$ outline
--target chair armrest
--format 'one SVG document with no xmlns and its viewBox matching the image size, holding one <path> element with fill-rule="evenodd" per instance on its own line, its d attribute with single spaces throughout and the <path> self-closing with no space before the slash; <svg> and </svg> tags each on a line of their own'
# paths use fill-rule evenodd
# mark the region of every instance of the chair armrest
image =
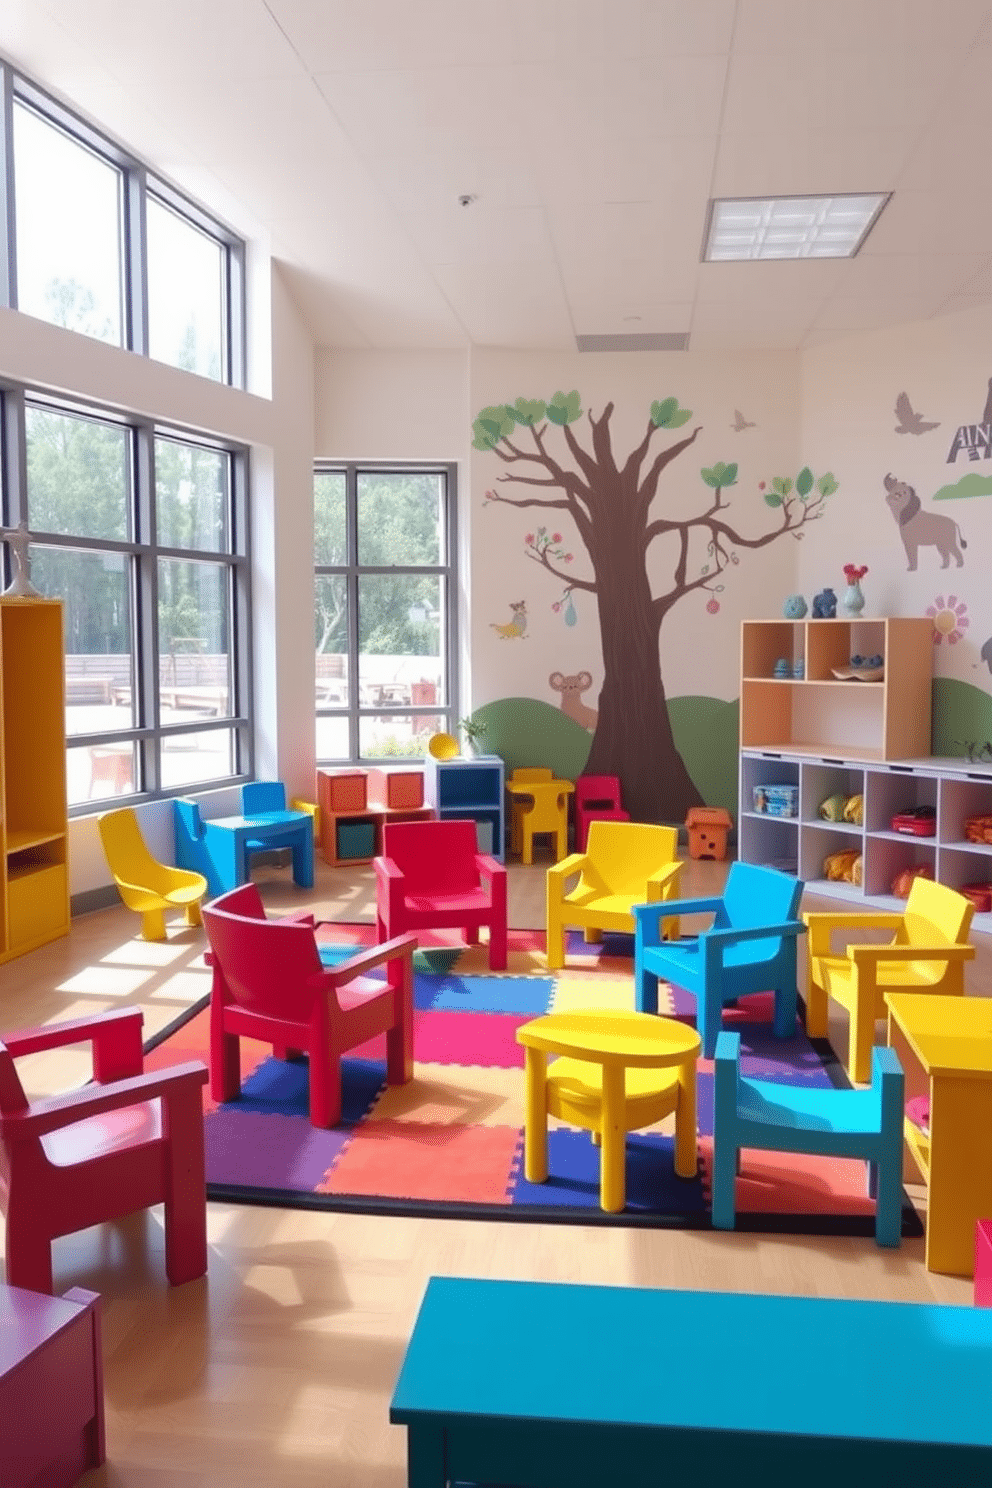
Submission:
<svg viewBox="0 0 992 1488">
<path fill-rule="evenodd" d="M 831 933 L 834 929 L 863 928 L 876 928 L 897 930 L 902 926 L 903 916 L 897 913 L 843 912 L 804 912 L 802 918 L 807 927 L 809 937 L 808 946 L 811 957 L 831 955 Z"/>
<path fill-rule="evenodd" d="M 281 924 L 300 924 L 311 928 L 315 928 L 316 921 L 313 911 L 298 910 L 279 917 L 277 922 Z"/>
<path fill-rule="evenodd" d="M 308 979 L 308 985 L 319 987 L 334 986 L 348 982 L 385 963 L 400 956 L 412 956 L 419 943 L 415 934 L 408 933 L 362 951 L 335 966 L 324 968 L 322 972 Z"/>
<path fill-rule="evenodd" d="M 92 1015 L 85 1018 L 32 1028 L 5 1035 L 2 1040 L 13 1058 L 29 1054 L 84 1042 L 91 1042 L 94 1078 L 103 1082 L 141 1074 L 143 1066 L 141 1034 L 144 1013 L 138 1008 L 123 1008 Z"/>
<path fill-rule="evenodd" d="M 656 902 L 663 898 L 666 889 L 670 884 L 673 888 L 677 886 L 684 864 L 680 859 L 666 864 L 648 877 L 647 886 L 649 901 Z"/>
<path fill-rule="evenodd" d="M 487 878 L 491 881 L 501 876 L 506 877 L 506 867 L 492 856 L 487 854 L 476 854 L 475 859 L 476 866 L 481 876 Z"/>
<path fill-rule="evenodd" d="M 739 1062 L 740 1040 L 740 1034 L 725 1030 L 718 1033 L 715 1049 L 714 1059 L 716 1067 L 731 1065 L 735 1070 Z"/>
<path fill-rule="evenodd" d="M 632 906 L 631 911 L 636 923 L 635 928 L 643 938 L 653 933 L 656 938 L 660 938 L 659 929 L 661 920 L 676 916 L 699 913 L 717 913 L 722 907 L 722 899 L 716 897 L 687 900 L 652 900 L 651 902 Z"/>
<path fill-rule="evenodd" d="M 192 1096 L 210 1078 L 207 1068 L 201 1061 L 191 1061 L 182 1064 L 120 1080 L 107 1085 L 93 1084 L 77 1091 L 33 1102 L 26 1112 L 0 1118 L 0 1127 L 9 1139 L 34 1139 L 105 1111 L 120 1109 L 157 1098 L 165 1100 Z"/>
<path fill-rule="evenodd" d="M 381 880 L 384 885 L 390 880 L 403 881 L 404 875 L 392 859 L 384 856 L 378 856 L 373 859 L 373 865 L 377 879 Z"/>
<path fill-rule="evenodd" d="M 699 940 L 719 945 L 732 944 L 752 940 L 790 936 L 796 936 L 806 933 L 806 927 L 799 921 L 788 921 L 780 924 L 763 926 L 714 928 L 700 932 Z M 666 908 L 670 911 L 673 907 L 667 904 Z"/>
<path fill-rule="evenodd" d="M 558 880 L 564 885 L 565 880 L 578 874 L 584 869 L 588 861 L 588 855 L 583 853 L 574 853 L 565 857 L 556 864 L 549 866 L 547 870 L 547 881 Z"/>
<path fill-rule="evenodd" d="M 846 949 L 847 954 L 857 965 L 885 961 L 941 960 L 961 962 L 975 958 L 976 950 L 972 945 L 955 943 L 944 945 L 907 945 L 849 944 Z"/>
</svg>

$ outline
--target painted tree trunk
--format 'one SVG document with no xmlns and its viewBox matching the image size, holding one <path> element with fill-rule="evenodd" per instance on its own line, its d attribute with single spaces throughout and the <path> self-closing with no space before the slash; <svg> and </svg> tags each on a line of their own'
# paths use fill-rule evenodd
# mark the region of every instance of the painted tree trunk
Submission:
<svg viewBox="0 0 992 1488">
<path fill-rule="evenodd" d="M 676 749 L 669 719 L 659 653 L 661 614 L 652 596 L 644 556 L 644 525 L 635 521 L 597 524 L 590 550 L 595 572 L 604 665 L 604 679 L 595 734 L 585 772 L 620 775 L 624 805 L 635 821 L 683 823 L 688 808 L 703 801 Z"/>
</svg>

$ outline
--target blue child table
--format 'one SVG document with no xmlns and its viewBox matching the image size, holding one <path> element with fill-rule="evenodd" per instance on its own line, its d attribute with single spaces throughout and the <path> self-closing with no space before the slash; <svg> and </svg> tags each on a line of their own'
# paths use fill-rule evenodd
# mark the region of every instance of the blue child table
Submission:
<svg viewBox="0 0 992 1488">
<path fill-rule="evenodd" d="M 443 1488 L 450 1483 L 521 1485 L 525 1488 L 579 1488 L 685 1482 L 734 1484 L 734 1488 L 877 1488 L 883 1484 L 936 1481 L 964 1485 L 992 1482 L 992 1312 L 964 1307 L 431 1277 L 391 1401 L 390 1422 L 407 1426 L 409 1488 Z"/>
</svg>

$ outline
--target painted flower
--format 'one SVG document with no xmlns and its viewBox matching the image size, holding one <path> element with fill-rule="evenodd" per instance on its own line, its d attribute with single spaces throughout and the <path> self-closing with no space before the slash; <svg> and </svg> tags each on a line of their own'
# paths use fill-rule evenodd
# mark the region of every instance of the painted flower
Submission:
<svg viewBox="0 0 992 1488">
<path fill-rule="evenodd" d="M 562 541 L 562 535 L 559 533 L 553 533 L 551 538 L 551 542 L 558 543 Z"/>
<path fill-rule="evenodd" d="M 958 600 L 955 595 L 948 595 L 946 599 L 939 594 L 932 605 L 927 608 L 926 615 L 933 619 L 934 631 L 934 644 L 939 645 L 943 639 L 953 645 L 962 639 L 970 624 L 966 602 Z"/>
</svg>

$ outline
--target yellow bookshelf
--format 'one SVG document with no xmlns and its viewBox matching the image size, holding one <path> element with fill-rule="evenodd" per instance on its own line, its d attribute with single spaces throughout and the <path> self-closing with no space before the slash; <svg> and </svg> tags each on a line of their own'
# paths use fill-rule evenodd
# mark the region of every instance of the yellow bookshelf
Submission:
<svg viewBox="0 0 992 1488">
<path fill-rule="evenodd" d="M 63 623 L 61 601 L 0 596 L 0 873 L 0 963 L 20 955 L 69 932 L 68 834 L 65 753 Z"/>
</svg>

